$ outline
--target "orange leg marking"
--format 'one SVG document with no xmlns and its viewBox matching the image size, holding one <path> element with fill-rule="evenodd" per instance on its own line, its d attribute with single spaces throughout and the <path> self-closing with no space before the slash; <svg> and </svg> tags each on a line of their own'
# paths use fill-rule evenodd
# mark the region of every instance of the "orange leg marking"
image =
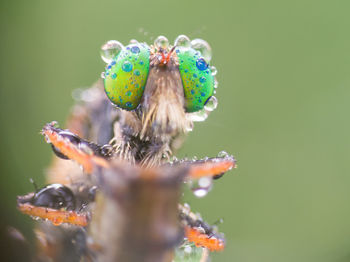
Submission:
<svg viewBox="0 0 350 262">
<path fill-rule="evenodd" d="M 57 226 L 63 223 L 66 223 L 78 226 L 82 226 L 84 227 L 88 225 L 88 219 L 86 214 L 80 214 L 76 212 L 72 211 L 67 211 L 59 210 L 43 207 L 37 207 L 30 204 L 19 204 L 18 209 L 23 213 L 31 216 L 38 217 L 42 219 L 46 219 L 51 221 L 53 224 Z"/>
<path fill-rule="evenodd" d="M 194 179 L 196 179 L 207 176 L 214 176 L 219 175 L 228 171 L 231 169 L 236 167 L 236 164 L 234 158 L 225 158 L 225 159 L 214 161 L 209 161 L 201 163 L 195 163 L 190 166 L 189 175 L 188 173 L 189 178 Z"/>
<path fill-rule="evenodd" d="M 198 230 L 194 228 L 189 227 L 185 227 L 185 234 L 189 242 L 193 242 L 197 247 L 204 247 L 210 250 L 211 251 L 221 251 L 224 249 L 225 245 L 223 240 L 214 237 L 210 237 L 205 234 L 202 233 Z"/>
<path fill-rule="evenodd" d="M 50 125 L 43 128 L 43 133 L 50 142 L 66 156 L 70 159 L 74 160 L 83 166 L 84 170 L 88 173 L 92 173 L 94 165 L 105 167 L 109 167 L 108 162 L 103 158 L 88 154 L 84 152 L 78 148 L 67 139 L 62 137 L 54 131 L 50 129 Z"/>
</svg>

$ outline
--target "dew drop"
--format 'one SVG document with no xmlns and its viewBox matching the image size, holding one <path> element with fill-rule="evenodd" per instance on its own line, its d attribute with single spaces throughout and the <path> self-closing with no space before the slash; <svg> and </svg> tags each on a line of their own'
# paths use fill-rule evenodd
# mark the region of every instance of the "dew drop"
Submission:
<svg viewBox="0 0 350 262">
<path fill-rule="evenodd" d="M 170 161 L 171 164 L 177 163 L 178 162 L 178 158 L 175 156 L 171 156 L 169 161 Z"/>
<path fill-rule="evenodd" d="M 188 113 L 187 116 L 191 121 L 200 122 L 205 120 L 208 116 L 207 112 L 205 110 L 201 110 L 196 112 L 190 113 Z"/>
<path fill-rule="evenodd" d="M 217 98 L 215 96 L 211 96 L 207 102 L 206 103 L 204 107 L 205 110 L 207 111 L 211 111 L 215 110 L 218 104 Z"/>
<path fill-rule="evenodd" d="M 140 71 L 136 69 L 135 71 L 134 69 L 134 75 L 139 76 L 140 76 Z"/>
<path fill-rule="evenodd" d="M 185 130 L 186 132 L 190 132 L 194 130 L 193 129 L 194 126 L 192 122 L 188 122 L 190 123 L 186 125 Z"/>
<path fill-rule="evenodd" d="M 180 35 L 175 39 L 174 44 L 174 46 L 181 47 L 189 48 L 191 46 L 191 42 L 189 38 L 185 35 Z"/>
<path fill-rule="evenodd" d="M 193 253 L 192 252 L 192 247 L 188 245 L 187 244 L 184 248 L 184 253 L 189 254 Z"/>
<path fill-rule="evenodd" d="M 105 72 L 102 72 L 101 74 L 101 78 L 104 79 L 105 79 Z"/>
<path fill-rule="evenodd" d="M 214 87 L 215 89 L 218 88 L 218 82 L 215 78 L 214 80 Z"/>
<path fill-rule="evenodd" d="M 138 44 L 139 43 L 136 39 L 132 39 L 128 42 L 131 44 Z"/>
<path fill-rule="evenodd" d="M 111 78 L 114 79 L 116 79 L 117 75 L 118 74 L 114 73 L 112 75 L 111 73 Z"/>
<path fill-rule="evenodd" d="M 163 48 L 161 49 L 165 49 L 169 46 L 169 42 L 168 39 L 164 36 L 159 36 L 155 39 L 154 43 L 154 47 L 155 45 L 156 49 Z"/>
<path fill-rule="evenodd" d="M 204 77 L 200 77 L 199 81 L 202 83 L 204 83 L 206 80 L 206 78 Z"/>
<path fill-rule="evenodd" d="M 204 59 L 208 62 L 210 62 L 212 55 L 212 53 L 210 45 L 205 41 L 201 39 L 195 39 L 191 41 L 191 47 L 196 50 L 200 52 Z"/>
<path fill-rule="evenodd" d="M 100 52 L 102 60 L 106 63 L 108 63 L 112 62 L 113 58 L 120 53 L 120 51 L 125 47 L 118 41 L 114 40 L 110 40 L 101 47 L 101 51 Z"/>
<path fill-rule="evenodd" d="M 217 68 L 215 66 L 211 66 L 210 68 L 211 72 L 211 75 L 214 76 L 217 74 Z"/>
<path fill-rule="evenodd" d="M 141 53 L 140 52 L 140 48 L 136 45 L 131 47 L 131 52 L 135 54 Z"/>
<path fill-rule="evenodd" d="M 190 184 L 191 189 L 195 196 L 199 198 L 206 196 L 211 189 L 212 187 L 212 177 L 203 177 L 197 180 L 193 180 Z"/>
<path fill-rule="evenodd" d="M 122 66 L 122 70 L 126 72 L 130 72 L 133 68 L 133 66 L 131 62 L 127 61 L 125 61 Z"/>
<path fill-rule="evenodd" d="M 222 158 L 226 158 L 231 156 L 225 151 L 220 151 L 217 156 L 217 157 Z"/>
<path fill-rule="evenodd" d="M 208 64 L 206 62 L 204 58 L 200 58 L 196 61 L 196 65 L 199 70 L 203 71 L 207 69 L 208 68 Z"/>
</svg>

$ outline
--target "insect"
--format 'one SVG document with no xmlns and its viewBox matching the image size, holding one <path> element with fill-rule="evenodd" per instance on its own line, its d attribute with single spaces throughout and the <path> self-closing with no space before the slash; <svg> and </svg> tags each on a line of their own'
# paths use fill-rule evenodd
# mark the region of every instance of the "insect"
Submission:
<svg viewBox="0 0 350 262">
<path fill-rule="evenodd" d="M 101 47 L 101 57 L 107 64 L 101 79 L 94 86 L 75 95 L 79 101 L 67 122 L 67 129 L 60 129 L 55 121 L 45 125 L 41 132 L 57 156 L 48 172 L 48 185 L 41 189 L 17 198 L 18 209 L 23 213 L 42 220 L 36 230 L 38 241 L 38 261 L 173 261 L 174 249 L 192 245 L 200 254 L 201 261 L 205 261 L 209 251 L 224 250 L 225 240 L 216 228 L 205 222 L 186 205 L 179 204 L 183 182 L 192 184 L 196 196 L 204 196 L 209 189 L 213 179 L 218 178 L 235 166 L 235 159 L 227 154 L 221 154 L 216 157 L 197 160 L 177 160 L 173 155 L 181 145 L 185 134 L 192 130 L 194 121 L 203 121 L 209 112 L 215 109 L 217 101 L 214 95 L 217 84 L 215 77 L 216 69 L 210 66 L 211 53 L 209 45 L 202 39 L 190 40 L 187 36 L 179 35 L 172 46 L 164 36 L 159 36 L 151 46 L 132 40 L 126 47 L 113 39 Z"/>
</svg>

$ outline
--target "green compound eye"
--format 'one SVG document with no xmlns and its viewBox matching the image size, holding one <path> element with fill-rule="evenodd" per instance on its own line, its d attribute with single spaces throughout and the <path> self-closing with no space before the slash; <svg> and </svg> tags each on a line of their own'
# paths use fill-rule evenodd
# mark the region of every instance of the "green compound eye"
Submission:
<svg viewBox="0 0 350 262">
<path fill-rule="evenodd" d="M 145 44 L 135 43 L 122 48 L 120 52 L 115 56 L 106 69 L 104 77 L 104 83 L 105 91 L 108 97 L 114 104 L 123 109 L 128 110 L 134 110 L 139 104 L 141 100 L 147 80 L 150 62 L 150 48 Z"/>
<path fill-rule="evenodd" d="M 190 113 L 198 111 L 204 108 L 204 106 L 213 94 L 214 90 L 214 77 L 208 64 L 205 60 L 201 55 L 201 53 L 191 48 L 177 47 L 175 51 L 178 57 L 179 69 L 182 80 L 184 90 L 185 100 L 185 105 L 186 111 Z"/>
</svg>

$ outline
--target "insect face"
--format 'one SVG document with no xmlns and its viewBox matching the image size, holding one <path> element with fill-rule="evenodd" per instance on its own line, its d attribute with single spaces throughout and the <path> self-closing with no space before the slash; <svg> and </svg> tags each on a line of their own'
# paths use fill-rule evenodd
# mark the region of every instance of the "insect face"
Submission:
<svg viewBox="0 0 350 262">
<path fill-rule="evenodd" d="M 106 93 L 111 102 L 123 109 L 128 110 L 135 110 L 140 104 L 146 85 L 151 85 L 152 79 L 147 81 L 150 71 L 150 67 L 168 67 L 170 69 L 175 66 L 176 70 L 180 71 L 182 83 L 178 88 L 183 88 L 184 92 L 180 94 L 184 96 L 185 100 L 184 109 L 187 112 L 195 112 L 201 110 L 214 92 L 214 78 L 212 70 L 200 50 L 196 50 L 184 39 L 177 40 L 173 46 L 169 46 L 166 37 L 160 36 L 151 47 L 144 43 L 134 43 L 124 47 L 118 41 L 113 41 L 112 49 L 117 51 L 111 53 L 115 55 L 108 64 L 104 75 L 104 84 Z M 210 48 L 207 43 L 202 40 L 203 44 Z"/>
<path fill-rule="evenodd" d="M 118 107 L 130 113 L 124 113 L 126 124 L 131 130 L 135 137 L 143 141 L 147 141 L 152 138 L 162 142 L 159 144 L 167 144 L 175 137 L 192 129 L 194 121 L 203 121 L 206 117 L 208 112 L 216 108 L 216 99 L 213 95 L 216 84 L 215 78 L 216 68 L 208 66 L 211 58 L 209 45 L 205 41 L 198 39 L 191 41 L 184 35 L 177 37 L 173 46 L 169 44 L 165 37 L 160 36 L 155 40 L 154 45 L 149 46 L 145 43 L 139 43 L 135 41 L 125 47 L 115 40 L 108 41 L 102 48 L 102 57 L 108 64 L 103 74 L 105 91 L 110 101 Z"/>
</svg>

